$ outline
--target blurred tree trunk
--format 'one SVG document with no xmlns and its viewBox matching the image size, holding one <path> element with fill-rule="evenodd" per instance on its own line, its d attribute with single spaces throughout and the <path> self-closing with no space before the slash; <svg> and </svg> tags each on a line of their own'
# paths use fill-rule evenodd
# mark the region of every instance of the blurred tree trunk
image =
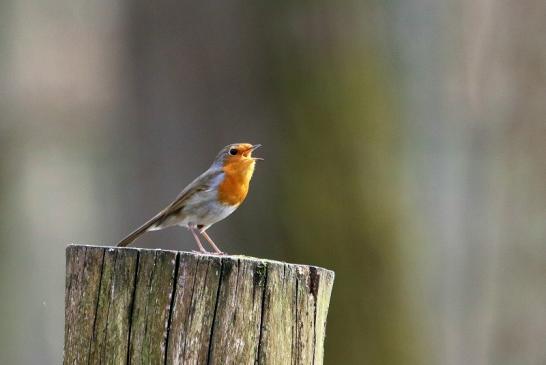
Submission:
<svg viewBox="0 0 546 365">
<path fill-rule="evenodd" d="M 467 216 L 469 265 L 477 272 L 482 272 L 481 290 L 477 293 L 466 292 L 466 296 L 477 295 L 476 308 L 468 308 L 469 327 L 462 331 L 475 334 L 465 339 L 475 343 L 473 363 L 508 364 L 537 364 L 546 362 L 546 350 L 544 346 L 544 324 L 546 320 L 546 294 L 544 290 L 546 259 L 544 248 L 546 233 L 546 64 L 545 42 L 546 26 L 544 19 L 546 3 L 538 1 L 500 2 L 482 0 L 463 2 L 462 63 L 460 70 L 460 92 L 457 96 L 468 112 L 470 124 L 464 128 L 473 135 L 469 145 L 480 158 L 470 160 L 468 173 L 481 181 L 479 195 L 469 195 L 469 210 L 477 213 Z M 473 205 L 482 205 L 480 210 L 473 210 Z"/>
<path fill-rule="evenodd" d="M 333 294 L 326 343 L 326 364 L 419 364 L 418 342 L 409 317 L 412 311 L 402 289 L 403 265 L 399 237 L 401 207 L 400 202 L 398 131 L 397 99 L 392 79 L 394 71 L 384 43 L 389 36 L 373 23 L 373 17 L 381 18 L 384 8 L 350 2 L 342 4 L 323 1 L 302 4 L 287 1 L 263 5 L 262 14 L 266 34 L 264 46 L 268 61 L 266 68 L 270 73 L 271 99 L 275 100 L 280 124 L 278 128 L 281 145 L 274 157 L 283 163 L 282 175 L 278 176 L 280 194 L 276 203 L 286 237 L 285 244 L 295 261 L 314 262 L 334 269 L 339 279 Z"/>
<path fill-rule="evenodd" d="M 543 342 L 546 313 L 546 296 L 544 290 L 544 247 L 546 208 L 546 102 L 546 58 L 544 44 L 546 3 L 540 1 L 500 2 L 486 0 L 457 2 L 443 1 L 433 3 L 414 0 L 399 4 L 398 34 L 407 76 L 407 122 L 408 139 L 405 145 L 407 154 L 406 187 L 416 210 L 423 212 L 424 223 L 422 235 L 428 243 L 420 269 L 427 284 L 431 334 L 427 341 L 435 350 L 436 364 L 537 364 L 546 362 L 546 353 Z"/>
</svg>

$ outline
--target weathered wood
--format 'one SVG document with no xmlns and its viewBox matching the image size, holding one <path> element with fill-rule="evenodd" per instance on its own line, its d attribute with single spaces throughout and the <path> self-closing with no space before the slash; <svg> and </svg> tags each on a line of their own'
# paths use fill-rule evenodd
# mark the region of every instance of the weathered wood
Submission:
<svg viewBox="0 0 546 365">
<path fill-rule="evenodd" d="M 255 362 L 259 343 L 263 293 L 265 281 L 266 265 L 261 262 L 244 259 L 237 260 L 224 260 L 222 267 L 222 281 L 220 288 L 214 324 L 209 363 L 214 364 L 251 364 Z"/>
<path fill-rule="evenodd" d="M 204 257 L 187 253 L 181 253 L 171 324 L 167 357 L 167 364 L 202 364 L 207 362 L 212 325 L 214 317 L 214 310 L 220 281 L 221 259 L 217 257 Z"/>
<path fill-rule="evenodd" d="M 290 264 L 241 256 L 219 256 L 170 251 L 69 245 L 67 249 L 67 263 L 65 313 L 65 345 L 64 364 L 322 364 L 327 312 L 335 273 L 318 267 Z"/>
<path fill-rule="evenodd" d="M 131 364 L 154 364 L 163 363 L 165 358 L 166 343 L 171 301 L 175 276 L 177 253 L 168 251 L 140 251 L 131 322 L 130 343 L 129 356 Z"/>
<path fill-rule="evenodd" d="M 65 306 L 65 350 L 64 363 L 69 364 L 87 364 L 93 336 L 93 330 L 100 286 L 104 254 L 104 250 L 100 248 L 77 246 L 68 246 L 66 258 L 66 283 Z"/>
<path fill-rule="evenodd" d="M 125 250 L 107 249 L 104 254 L 100 287 L 89 357 L 89 363 L 94 364 L 127 364 L 127 359 L 130 324 L 130 317 L 133 300 L 135 275 L 138 256 L 138 250 Z"/>
</svg>

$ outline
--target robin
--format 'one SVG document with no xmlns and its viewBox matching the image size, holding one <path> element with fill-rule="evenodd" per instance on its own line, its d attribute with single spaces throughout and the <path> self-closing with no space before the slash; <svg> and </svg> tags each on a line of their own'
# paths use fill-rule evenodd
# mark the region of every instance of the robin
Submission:
<svg viewBox="0 0 546 365">
<path fill-rule="evenodd" d="M 122 247 L 127 246 L 144 233 L 148 231 L 158 230 L 177 225 L 187 228 L 192 234 L 201 252 L 207 253 L 199 238 L 199 233 L 207 240 L 217 254 L 224 254 L 207 233 L 207 229 L 216 223 L 224 219 L 234 212 L 246 198 L 249 188 L 249 184 L 255 168 L 255 162 L 262 158 L 252 157 L 253 151 L 260 147 L 260 144 L 237 143 L 226 146 L 219 152 L 211 166 L 202 174 L 185 187 L 175 200 L 152 218 L 122 240 L 117 246 Z"/>
</svg>

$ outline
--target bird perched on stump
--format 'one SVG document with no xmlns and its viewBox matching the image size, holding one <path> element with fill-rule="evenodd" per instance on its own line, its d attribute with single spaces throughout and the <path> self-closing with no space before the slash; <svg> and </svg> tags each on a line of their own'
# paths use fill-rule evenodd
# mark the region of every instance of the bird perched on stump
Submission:
<svg viewBox="0 0 546 365">
<path fill-rule="evenodd" d="M 249 184 L 255 168 L 255 162 L 262 159 L 252 156 L 253 151 L 262 145 L 243 143 L 237 143 L 226 146 L 219 152 L 211 166 L 202 174 L 185 187 L 175 200 L 152 218 L 121 241 L 117 246 L 123 247 L 130 244 L 145 232 L 158 230 L 173 226 L 179 226 L 186 227 L 192 234 L 201 252 L 207 253 L 199 238 L 199 234 L 205 238 L 217 254 L 223 253 L 213 241 L 206 231 L 212 225 L 224 219 L 234 212 L 246 198 L 249 188 Z"/>
</svg>

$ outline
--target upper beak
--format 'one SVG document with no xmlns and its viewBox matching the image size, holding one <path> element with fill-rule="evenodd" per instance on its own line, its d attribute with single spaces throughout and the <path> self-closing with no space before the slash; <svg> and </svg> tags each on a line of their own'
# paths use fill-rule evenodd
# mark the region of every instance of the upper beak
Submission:
<svg viewBox="0 0 546 365">
<path fill-rule="evenodd" d="M 247 153 L 251 154 L 252 152 L 262 146 L 261 144 L 257 144 L 255 145 L 254 145 L 250 148 L 247 150 Z M 257 160 L 263 160 L 263 158 L 256 157 L 252 157 L 252 159 Z"/>
</svg>

